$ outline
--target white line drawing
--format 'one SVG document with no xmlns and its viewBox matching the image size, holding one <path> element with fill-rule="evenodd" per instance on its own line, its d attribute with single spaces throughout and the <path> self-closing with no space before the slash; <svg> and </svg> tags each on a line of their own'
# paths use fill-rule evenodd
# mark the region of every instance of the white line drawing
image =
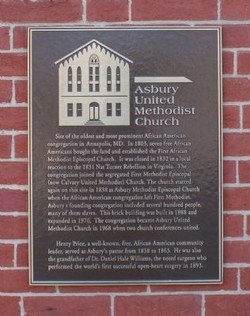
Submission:
<svg viewBox="0 0 250 316">
<path fill-rule="evenodd" d="M 134 81 L 136 82 L 134 83 L 189 83 L 193 82 L 189 79 L 185 77 L 181 77 L 182 76 L 178 77 L 135 77 Z"/>
<path fill-rule="evenodd" d="M 55 62 L 59 67 L 58 71 L 59 75 L 59 126 L 97 126 L 106 125 L 125 126 L 130 125 L 130 66 L 133 62 L 117 52 L 94 39 Z"/>
</svg>

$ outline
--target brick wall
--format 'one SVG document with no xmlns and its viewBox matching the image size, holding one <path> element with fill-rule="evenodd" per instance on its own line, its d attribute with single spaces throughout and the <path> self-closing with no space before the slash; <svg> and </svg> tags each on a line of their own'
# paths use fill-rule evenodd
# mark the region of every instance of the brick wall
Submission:
<svg viewBox="0 0 250 316">
<path fill-rule="evenodd" d="M 103 316 L 170 316 L 216 316 L 249 315 L 250 307 L 250 79 L 250 0 L 96 0 L 0 0 L 0 316 L 7 316 L 58 316 L 70 315 Z M 28 163 L 27 152 L 27 26 L 55 26 L 90 25 L 94 26 L 115 25 L 180 25 L 184 26 L 219 25 L 223 27 L 224 135 L 224 223 L 225 227 L 224 250 L 224 285 L 174 286 L 126 286 L 34 287 L 28 285 L 28 260 L 27 167 Z"/>
</svg>

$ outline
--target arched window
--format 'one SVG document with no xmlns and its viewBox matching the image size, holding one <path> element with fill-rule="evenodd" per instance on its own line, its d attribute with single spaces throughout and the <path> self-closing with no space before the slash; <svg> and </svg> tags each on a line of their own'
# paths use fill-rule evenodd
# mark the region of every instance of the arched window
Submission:
<svg viewBox="0 0 250 316">
<path fill-rule="evenodd" d="M 70 66 L 68 69 L 68 92 L 72 92 L 72 69 Z"/>
<path fill-rule="evenodd" d="M 121 103 L 116 103 L 116 116 L 121 116 Z"/>
<path fill-rule="evenodd" d="M 100 72 L 99 59 L 97 55 L 96 54 L 92 54 L 90 57 L 89 62 L 89 91 L 92 92 L 98 92 L 100 89 L 99 78 Z"/>
<path fill-rule="evenodd" d="M 112 103 L 107 103 L 107 116 L 112 116 Z"/>
<path fill-rule="evenodd" d="M 77 109 L 76 115 L 77 113 L 77 117 L 83 116 L 82 115 L 82 103 L 77 103 L 77 108 L 76 111 Z"/>
<path fill-rule="evenodd" d="M 120 67 L 117 67 L 116 70 L 116 91 L 120 91 L 121 89 L 121 74 Z"/>
<path fill-rule="evenodd" d="M 107 91 L 111 91 L 112 89 L 112 77 L 111 68 L 112 67 L 108 66 L 107 71 Z"/>
<path fill-rule="evenodd" d="M 77 92 L 81 92 L 82 90 L 82 74 L 81 67 L 78 67 L 77 70 Z"/>
<path fill-rule="evenodd" d="M 67 106 L 67 116 L 69 117 L 73 117 L 73 103 L 68 103 Z"/>
</svg>

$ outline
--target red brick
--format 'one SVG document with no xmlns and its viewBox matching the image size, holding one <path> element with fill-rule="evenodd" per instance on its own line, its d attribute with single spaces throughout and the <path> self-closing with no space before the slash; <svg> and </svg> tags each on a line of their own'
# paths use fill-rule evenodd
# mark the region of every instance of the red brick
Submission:
<svg viewBox="0 0 250 316">
<path fill-rule="evenodd" d="M 4 53 L 1 53 L 0 56 L 0 76 L 26 76 L 27 74 L 27 55 L 25 54 Z M 1 3 L 0 5 L 0 13 L 1 11 Z"/>
<path fill-rule="evenodd" d="M 124 21 L 128 20 L 128 0 L 105 0 L 105 4 L 104 5 L 103 0 L 87 0 L 87 20 L 92 21 L 113 21 L 111 22 L 120 21 Z"/>
<path fill-rule="evenodd" d="M 192 0 L 188 1 L 188 5 L 185 0 L 167 0 L 169 1 L 161 0 L 133 0 L 132 5 L 132 19 L 135 20 L 193 20 L 212 20 L 217 18 L 217 0 L 203 0 L 202 2 L 199 0 Z"/>
<path fill-rule="evenodd" d="M 28 235 L 28 218 L 25 216 L 0 216 L 0 239 L 27 239 Z"/>
<path fill-rule="evenodd" d="M 247 231 L 247 234 L 250 235 L 250 216 L 247 216 L 247 229 L 246 227 Z"/>
<path fill-rule="evenodd" d="M 243 128 L 250 128 L 250 105 L 245 105 L 247 106 L 243 106 Z"/>
<path fill-rule="evenodd" d="M 250 38 L 249 34 L 250 30 L 250 24 L 246 24 L 242 25 L 224 25 L 223 28 L 223 34 L 222 38 L 223 42 L 223 47 L 226 48 L 248 47 L 250 47 Z"/>
<path fill-rule="evenodd" d="M 169 315 L 169 311 L 171 311 L 171 316 L 178 316 L 182 315 L 189 316 L 200 316 L 201 303 L 201 299 L 199 296 L 189 295 L 180 295 L 176 296 L 140 296 L 118 297 L 115 298 L 115 316 L 143 316 L 148 315 L 161 316 L 165 316 Z"/>
<path fill-rule="evenodd" d="M 85 315 L 88 316 L 110 316 L 110 298 L 105 296 L 87 297 L 69 297 L 65 296 L 61 297 L 53 297 L 49 296 L 45 297 L 24 297 L 24 308 L 26 316 L 35 316 L 39 315 L 48 316 L 72 316 L 70 315 L 79 316 Z"/>
<path fill-rule="evenodd" d="M 240 286 L 242 290 L 250 290 L 250 268 L 242 268 L 240 271 Z"/>
<path fill-rule="evenodd" d="M 196 291 L 211 291 L 232 290 L 236 290 L 237 288 L 237 273 L 238 273 L 236 268 L 225 268 L 224 270 L 223 283 L 214 285 L 216 284 L 209 285 L 205 284 L 201 285 L 161 285 L 151 286 L 151 291 L 154 292 L 160 292 L 164 291 L 169 292 L 169 291 L 173 292 L 173 291 L 177 292 L 184 291 Z"/>
<path fill-rule="evenodd" d="M 15 157 L 18 158 L 26 158 L 28 155 L 28 136 L 26 135 L 19 135 L 15 136 Z"/>
<path fill-rule="evenodd" d="M 225 242 L 224 243 L 224 262 L 229 263 L 249 263 L 250 261 L 250 241 L 227 241 Z"/>
<path fill-rule="evenodd" d="M 19 103 L 25 102 L 27 103 L 28 96 L 27 87 L 27 81 L 23 81 L 18 80 L 15 84 L 16 96 L 16 102 Z"/>
<path fill-rule="evenodd" d="M 249 0 L 221 0 L 221 18 L 227 20 L 248 20 L 250 17 L 250 5 Z"/>
<path fill-rule="evenodd" d="M 20 298 L 16 297 L 1 296 L 0 298 L 1 316 L 19 316 L 21 312 L 20 311 L 20 306 L 19 304 Z"/>
<path fill-rule="evenodd" d="M 19 22 L 66 22 L 77 21 L 81 20 L 82 14 L 82 0 L 56 0 L 50 1 L 46 0 L 30 1 L 9 0 L 5 0 L 0 2 L 0 21 L 5 22 L 12 22 L 10 23 Z"/>
<path fill-rule="evenodd" d="M 43 286 L 39 287 L 29 286 L 28 274 L 28 270 L 0 270 L 0 292 L 6 293 L 33 292 L 42 292 L 48 293 L 53 292 L 55 291 L 54 287 Z M 7 316 L 11 316 L 13 315 L 9 315 Z"/>
<path fill-rule="evenodd" d="M 5 49 L 9 49 L 10 47 L 10 43 L 9 28 L 7 27 L 0 27 L 0 49 L 5 50 Z"/>
<path fill-rule="evenodd" d="M 250 161 L 239 161 L 239 181 L 242 183 L 250 183 Z"/>
<path fill-rule="evenodd" d="M 249 156 L 250 154 L 250 133 L 225 133 L 224 136 L 224 156 Z"/>
<path fill-rule="evenodd" d="M 0 102 L 3 103 L 7 103 L 11 101 L 12 95 L 12 82 L 10 81 L 5 80 L 1 80 L 0 83 Z"/>
<path fill-rule="evenodd" d="M 224 216 L 224 236 L 229 237 L 242 237 L 243 235 L 243 216 L 241 215 L 231 215 L 228 214 Z"/>
<path fill-rule="evenodd" d="M 0 162 L 0 184 L 27 184 L 28 182 L 28 164 L 25 162 Z"/>
<path fill-rule="evenodd" d="M 239 128 L 240 126 L 240 110 L 238 106 L 224 106 L 223 109 L 223 122 L 224 128 Z"/>
<path fill-rule="evenodd" d="M 14 246 L 11 244 L 0 244 L 0 266 L 3 267 L 11 267 L 13 266 L 14 254 Z"/>
<path fill-rule="evenodd" d="M 28 203 L 27 191 L 15 190 L 11 190 L 1 189 L 0 192 L 0 211 L 5 211 L 3 212 L 11 211 L 9 212 L 18 211 L 27 211 Z"/>
<path fill-rule="evenodd" d="M 206 296 L 205 301 L 206 316 L 249 316 L 250 304 L 250 295 L 223 295 L 219 294 L 221 295 Z"/>
<path fill-rule="evenodd" d="M 27 27 L 20 26 L 22 27 L 15 27 L 13 31 L 13 44 L 14 48 L 23 48 L 27 49 L 28 43 L 28 31 Z"/>
<path fill-rule="evenodd" d="M 227 210 L 249 210 L 250 206 L 250 187 L 231 188 L 227 187 L 229 188 L 224 188 L 224 209 Z"/>
<path fill-rule="evenodd" d="M 223 81 L 223 91 L 224 101 L 249 101 L 250 99 L 250 80 L 247 78 L 225 78 Z"/>
<path fill-rule="evenodd" d="M 231 52 L 223 52 L 223 74 L 231 74 L 233 73 L 234 65 L 233 66 L 234 62 L 234 54 Z"/>
<path fill-rule="evenodd" d="M 248 52 L 239 52 L 237 58 L 238 59 L 237 62 L 238 68 L 237 72 L 240 74 L 249 74 L 250 72 L 250 53 Z"/>
<path fill-rule="evenodd" d="M 15 129 L 16 130 L 27 130 L 28 120 L 27 112 L 27 108 L 25 107 L 2 107 L 0 113 L 0 129 L 11 130 Z"/>
<path fill-rule="evenodd" d="M 224 161 L 223 164 L 223 182 L 226 183 L 235 183 L 236 181 L 236 162 L 234 161 Z"/>
<path fill-rule="evenodd" d="M 11 138 L 12 140 L 11 136 L 0 136 L 0 158 L 9 158 L 11 153 Z"/>
<path fill-rule="evenodd" d="M 17 266 L 26 267 L 28 267 L 28 244 L 19 244 L 17 247 Z"/>
</svg>

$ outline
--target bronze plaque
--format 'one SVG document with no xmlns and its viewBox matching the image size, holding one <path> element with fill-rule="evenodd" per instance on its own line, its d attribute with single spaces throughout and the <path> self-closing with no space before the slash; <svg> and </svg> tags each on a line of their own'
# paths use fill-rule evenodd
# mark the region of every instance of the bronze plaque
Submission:
<svg viewBox="0 0 250 316">
<path fill-rule="evenodd" d="M 29 33 L 30 160 L 30 283 L 35 284 L 60 284 L 215 283 L 222 282 L 222 246 L 221 133 L 221 48 L 219 28 L 112 28 L 108 29 L 80 28 L 30 28 Z"/>
</svg>

